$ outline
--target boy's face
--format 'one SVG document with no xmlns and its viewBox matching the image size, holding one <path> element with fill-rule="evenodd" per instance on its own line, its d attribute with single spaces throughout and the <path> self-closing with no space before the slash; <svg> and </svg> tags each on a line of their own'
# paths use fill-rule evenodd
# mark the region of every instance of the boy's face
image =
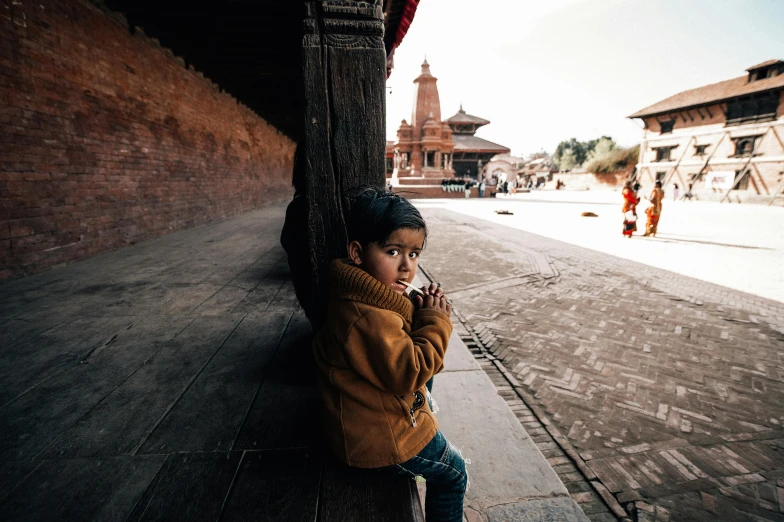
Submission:
<svg viewBox="0 0 784 522">
<path fill-rule="evenodd" d="M 394 231 L 384 244 L 377 242 L 371 242 L 364 248 L 356 241 L 352 241 L 349 246 L 349 255 L 353 263 L 364 270 L 385 285 L 401 295 L 405 292 L 406 287 L 397 281 L 403 280 L 409 283 L 413 280 L 417 270 L 420 254 L 422 250 L 425 238 L 424 231 L 420 229 L 402 228 Z"/>
</svg>

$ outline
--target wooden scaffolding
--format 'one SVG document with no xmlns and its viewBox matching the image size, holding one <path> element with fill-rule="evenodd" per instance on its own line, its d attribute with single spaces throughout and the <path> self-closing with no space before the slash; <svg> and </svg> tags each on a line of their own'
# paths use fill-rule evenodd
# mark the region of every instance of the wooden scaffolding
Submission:
<svg viewBox="0 0 784 522">
<path fill-rule="evenodd" d="M 729 201 L 730 195 L 747 175 L 758 194 L 770 196 L 768 205 L 772 205 L 779 198 L 784 198 L 784 178 L 779 182 L 777 187 L 773 189 L 769 188 L 757 165 L 762 160 L 758 154 L 751 153 L 747 156 L 733 158 L 734 162 L 730 164 L 738 173 L 735 177 L 732 187 L 726 190 L 722 195 L 720 202 Z M 712 161 L 716 152 L 725 139 L 731 138 L 731 134 L 737 127 L 730 129 L 722 129 L 712 133 L 700 134 L 704 136 L 721 133 L 720 137 L 699 169 L 688 178 L 684 179 L 682 171 L 682 163 L 692 145 L 696 145 L 697 137 L 692 135 L 674 165 L 667 167 L 662 184 L 666 187 L 675 177 L 685 187 L 699 179 L 713 166 Z M 784 157 L 784 143 L 779 132 L 784 132 L 784 126 L 778 121 L 772 121 L 760 137 L 754 148 L 759 148 L 766 138 L 775 139 L 778 146 L 777 150 Z M 650 163 L 642 162 L 650 142 L 644 141 L 641 148 L 638 174 L 636 179 L 640 180 L 646 177 L 653 183 L 657 180 L 654 169 Z M 723 161 L 723 165 L 727 165 L 727 161 Z M 690 170 L 694 165 L 689 165 Z"/>
</svg>

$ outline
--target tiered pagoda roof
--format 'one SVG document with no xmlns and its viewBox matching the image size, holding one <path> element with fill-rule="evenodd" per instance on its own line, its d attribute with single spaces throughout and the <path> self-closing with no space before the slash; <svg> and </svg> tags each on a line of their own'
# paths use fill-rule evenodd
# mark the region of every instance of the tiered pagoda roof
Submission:
<svg viewBox="0 0 784 522">
<path fill-rule="evenodd" d="M 466 113 L 461 104 L 458 113 L 444 121 L 449 125 L 453 132 L 452 138 L 455 145 L 454 152 L 468 152 L 500 154 L 509 153 L 511 149 L 482 138 L 476 137 L 474 134 L 479 127 L 489 124 L 491 121 Z"/>
</svg>

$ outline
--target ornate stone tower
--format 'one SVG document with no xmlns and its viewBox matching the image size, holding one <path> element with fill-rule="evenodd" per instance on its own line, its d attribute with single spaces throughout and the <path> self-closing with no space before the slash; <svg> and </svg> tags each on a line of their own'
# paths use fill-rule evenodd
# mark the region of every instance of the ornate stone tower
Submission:
<svg viewBox="0 0 784 522">
<path fill-rule="evenodd" d="M 440 102 L 436 83 L 438 79 L 431 75 L 429 63 L 425 60 L 421 67 L 421 73 L 415 80 L 415 94 L 410 126 L 404 119 L 398 130 L 398 140 L 394 146 L 394 178 L 413 177 L 421 177 L 444 178 L 453 176 L 452 159 L 453 144 L 451 136 L 452 132 L 448 125 L 441 121 Z"/>
</svg>

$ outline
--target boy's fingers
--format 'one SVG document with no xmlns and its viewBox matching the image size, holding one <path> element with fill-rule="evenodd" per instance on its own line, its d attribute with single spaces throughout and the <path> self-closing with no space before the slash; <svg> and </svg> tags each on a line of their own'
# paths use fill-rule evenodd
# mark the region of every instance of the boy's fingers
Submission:
<svg viewBox="0 0 784 522">
<path fill-rule="evenodd" d="M 442 295 L 439 299 L 438 304 L 439 304 L 439 308 L 442 312 L 446 313 L 447 302 L 445 298 Z"/>
</svg>

